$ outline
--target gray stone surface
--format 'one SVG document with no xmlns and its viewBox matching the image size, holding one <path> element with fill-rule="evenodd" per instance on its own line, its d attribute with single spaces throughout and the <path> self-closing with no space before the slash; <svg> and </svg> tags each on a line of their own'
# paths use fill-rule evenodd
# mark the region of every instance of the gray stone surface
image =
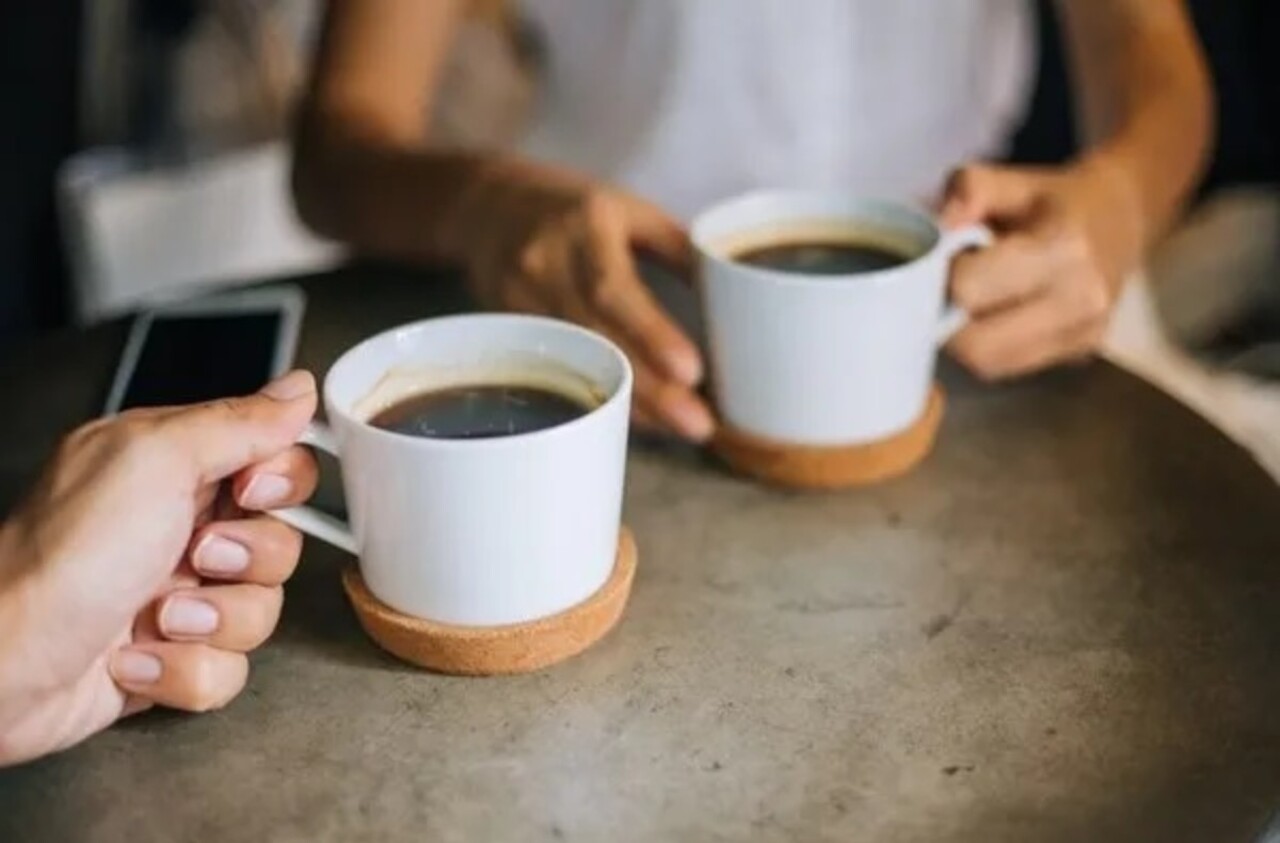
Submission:
<svg viewBox="0 0 1280 843">
<path fill-rule="evenodd" d="M 951 404 L 938 451 L 911 477 L 870 490 L 824 495 L 784 494 L 735 479 L 685 447 L 637 442 L 629 468 L 627 515 L 641 545 L 640 572 L 623 625 L 592 652 L 538 675 L 498 679 L 448 679 L 402 667 L 363 638 L 339 591 L 340 553 L 312 543 L 289 593 L 280 634 L 257 656 L 249 690 L 227 710 L 204 716 L 145 714 L 60 756 L 0 774 L 0 841 L 764 840 L 845 841 L 1249 841 L 1263 830 L 1280 797 L 1280 492 L 1242 452 L 1170 399 L 1115 369 L 1101 365 L 994 389 L 946 373 Z M 9 410 L 0 416 L 2 500 L 11 503 L 60 433 L 98 408 L 124 332 L 117 326 L 46 343 L 0 366 Z M 321 369 L 344 347 L 380 327 L 460 305 L 452 288 L 437 280 L 357 270 L 313 281 L 301 359 Z"/>
</svg>

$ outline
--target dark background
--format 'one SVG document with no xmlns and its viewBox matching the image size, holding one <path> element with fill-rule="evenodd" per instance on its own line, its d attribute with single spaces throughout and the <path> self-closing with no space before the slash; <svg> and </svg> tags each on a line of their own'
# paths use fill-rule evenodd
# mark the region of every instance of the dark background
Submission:
<svg viewBox="0 0 1280 843">
<path fill-rule="evenodd" d="M 1280 2 L 1276 0 L 1190 0 L 1189 5 L 1208 56 L 1218 100 L 1219 137 L 1212 165 L 1201 193 L 1240 183 L 1280 183 Z M 1040 13 L 1040 65 L 1037 86 L 1026 124 L 1016 138 L 1011 158 L 1024 163 L 1050 163 L 1063 160 L 1073 153 L 1074 130 L 1064 54 L 1051 0 L 1036 0 Z"/>
<path fill-rule="evenodd" d="M 66 269 L 58 237 L 53 190 L 57 167 L 76 148 L 78 133 L 76 123 L 82 0 L 9 0 L 0 16 L 0 114 L 4 114 L 0 145 L 0 346 L 21 336 L 62 323 L 66 317 Z M 1239 183 L 1280 183 L 1280 0 L 1191 0 L 1192 9 L 1209 53 L 1219 97 L 1219 143 L 1205 191 Z M 1013 161 L 1039 163 L 1060 161 L 1072 154 L 1073 127 L 1063 54 L 1049 0 L 1037 0 L 1041 10 L 1041 66 L 1033 109 L 1013 146 Z M 142 5 L 154 12 L 144 24 L 154 29 L 179 31 L 190 0 L 144 0 Z"/>
<path fill-rule="evenodd" d="M 0 155 L 0 344 L 24 333 L 60 322 L 65 312 L 66 273 L 57 234 L 53 190 L 56 167 L 76 146 L 77 80 L 82 2 L 76 0 L 10 0 L 0 11 Z"/>
</svg>

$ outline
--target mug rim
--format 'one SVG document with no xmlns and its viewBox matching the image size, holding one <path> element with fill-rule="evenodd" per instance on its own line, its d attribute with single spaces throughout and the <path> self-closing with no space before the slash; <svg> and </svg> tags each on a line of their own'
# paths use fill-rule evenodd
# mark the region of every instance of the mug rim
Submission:
<svg viewBox="0 0 1280 843">
<path fill-rule="evenodd" d="M 690 239 L 701 257 L 722 267 L 779 286 L 849 290 L 859 287 L 842 283 L 856 279 L 864 289 L 878 288 L 906 278 L 921 263 L 936 257 L 945 247 L 946 232 L 933 216 L 910 204 L 877 196 L 863 196 L 835 191 L 758 189 L 739 194 L 716 203 L 697 214 L 690 225 Z M 820 202 L 851 203 L 864 208 L 881 208 L 908 215 L 929 229 L 932 240 L 924 251 L 901 264 L 890 268 L 857 273 L 821 275 L 790 272 L 743 263 L 724 256 L 715 250 L 704 230 L 714 216 L 727 213 L 737 207 L 759 202 L 785 204 L 816 200 Z M 835 214 L 804 217 L 780 214 L 778 222 L 824 219 L 840 221 L 861 221 L 854 215 Z"/>
<path fill-rule="evenodd" d="M 576 429 L 594 422 L 600 414 L 624 401 L 629 403 L 633 386 L 633 369 L 625 353 L 610 339 L 595 331 L 561 319 L 528 314 L 506 313 L 462 313 L 420 319 L 387 329 L 366 338 L 346 350 L 329 367 L 323 380 L 324 404 L 329 424 L 340 418 L 365 434 L 422 450 L 444 451 L 463 450 L 475 451 L 507 449 L 553 438 L 572 435 Z M 425 326 L 459 322 L 520 323 L 558 332 L 578 335 L 604 349 L 620 365 L 621 379 L 606 399 L 572 420 L 547 428 L 504 436 L 482 438 L 456 439 L 413 436 L 380 428 L 335 403 L 330 385 L 339 367 L 376 343 L 406 330 L 421 329 Z M 629 406 L 624 416 L 630 417 Z"/>
</svg>

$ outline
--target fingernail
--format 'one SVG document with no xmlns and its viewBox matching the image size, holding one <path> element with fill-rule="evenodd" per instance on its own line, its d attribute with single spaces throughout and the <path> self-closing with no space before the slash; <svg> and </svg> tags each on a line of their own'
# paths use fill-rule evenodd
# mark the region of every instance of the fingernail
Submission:
<svg viewBox="0 0 1280 843">
<path fill-rule="evenodd" d="M 114 653 L 111 660 L 111 674 L 118 683 L 129 685 L 143 685 L 153 683 L 160 679 L 163 669 L 162 661 L 156 656 L 142 651 L 124 649 Z"/>
<path fill-rule="evenodd" d="M 668 361 L 671 376 L 684 386 L 696 386 L 702 378 L 702 369 L 701 362 L 696 355 L 686 354 L 675 354 L 670 357 Z"/>
<path fill-rule="evenodd" d="M 262 474 L 254 477 L 250 482 L 242 494 L 239 503 L 242 508 L 252 510 L 265 510 L 281 504 L 289 498 L 293 491 L 293 484 L 287 477 L 271 474 Z"/>
<path fill-rule="evenodd" d="M 219 614 L 213 605 L 205 601 L 187 597 L 173 596 L 164 602 L 158 618 L 159 629 L 166 635 L 207 635 L 216 631 L 219 624 Z"/>
<path fill-rule="evenodd" d="M 262 388 L 261 393 L 277 401 L 290 401 L 304 396 L 314 392 L 315 386 L 314 380 L 310 374 L 303 370 L 294 370 L 272 381 Z"/>
<path fill-rule="evenodd" d="M 683 406 L 676 409 L 675 420 L 680 432 L 686 437 L 697 442 L 707 441 L 714 434 L 714 421 L 706 410 L 699 406 Z"/>
<path fill-rule="evenodd" d="M 249 549 L 238 542 L 211 533 L 205 535 L 196 547 L 192 555 L 193 564 L 198 572 L 211 575 L 225 575 L 241 573 L 248 568 L 250 561 Z"/>
</svg>

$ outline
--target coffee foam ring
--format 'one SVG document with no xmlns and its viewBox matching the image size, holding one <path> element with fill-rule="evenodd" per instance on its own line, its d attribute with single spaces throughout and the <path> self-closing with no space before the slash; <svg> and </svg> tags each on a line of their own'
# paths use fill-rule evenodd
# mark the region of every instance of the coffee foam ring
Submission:
<svg viewBox="0 0 1280 843">
<path fill-rule="evenodd" d="M 778 443 L 722 425 L 711 443 L 711 450 L 734 471 L 770 484 L 795 489 L 830 490 L 870 485 L 903 475 L 920 463 L 931 451 L 944 413 L 945 403 L 943 390 L 935 385 L 920 417 L 912 425 L 900 432 L 876 441 L 845 446 L 812 446 Z"/>
<path fill-rule="evenodd" d="M 624 526 L 620 533 L 616 563 L 608 581 L 586 600 L 554 615 L 532 621 L 510 625 L 479 627 L 445 624 L 403 614 L 382 603 L 368 589 L 355 563 L 343 571 L 343 586 L 363 629 L 377 645 L 406 662 L 440 673 L 471 676 L 521 674 L 545 668 L 579 654 L 603 638 L 619 622 L 629 598 L 637 564 L 637 548 L 630 530 Z"/>
</svg>

